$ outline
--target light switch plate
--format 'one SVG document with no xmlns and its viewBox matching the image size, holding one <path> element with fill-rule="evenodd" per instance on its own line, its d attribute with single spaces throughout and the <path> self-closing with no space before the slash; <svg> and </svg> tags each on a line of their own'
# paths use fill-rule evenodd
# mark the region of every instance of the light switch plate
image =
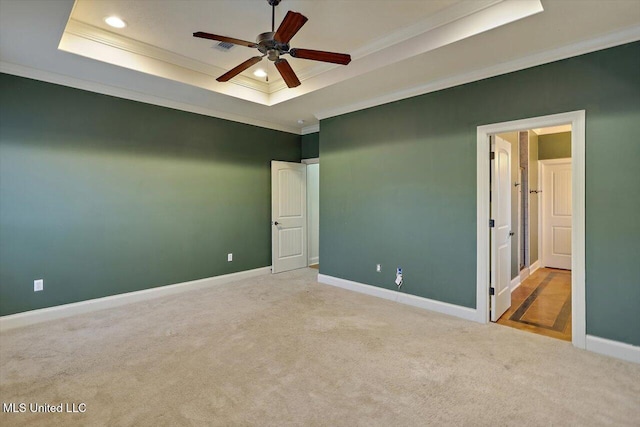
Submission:
<svg viewBox="0 0 640 427">
<path fill-rule="evenodd" d="M 44 283 L 43 279 L 36 279 L 38 280 L 34 280 L 34 292 L 41 291 L 43 290 Z"/>
<path fill-rule="evenodd" d="M 229 253 L 227 257 L 227 261 L 230 262 L 234 261 L 233 260 L 233 254 L 231 253 Z"/>
</svg>

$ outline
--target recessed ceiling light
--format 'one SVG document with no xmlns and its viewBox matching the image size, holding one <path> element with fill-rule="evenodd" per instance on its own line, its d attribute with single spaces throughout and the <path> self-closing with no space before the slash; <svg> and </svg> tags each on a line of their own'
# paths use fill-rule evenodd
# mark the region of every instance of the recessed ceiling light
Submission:
<svg viewBox="0 0 640 427">
<path fill-rule="evenodd" d="M 266 71 L 260 68 L 256 70 L 255 70 L 253 74 L 258 77 L 266 77 L 267 75 Z"/>
<path fill-rule="evenodd" d="M 105 22 L 110 26 L 116 28 L 122 28 L 126 27 L 126 23 L 120 18 L 116 16 L 109 16 L 104 19 Z"/>
<path fill-rule="evenodd" d="M 301 119 L 300 119 L 296 122 L 301 125 L 305 123 L 305 121 Z"/>
</svg>

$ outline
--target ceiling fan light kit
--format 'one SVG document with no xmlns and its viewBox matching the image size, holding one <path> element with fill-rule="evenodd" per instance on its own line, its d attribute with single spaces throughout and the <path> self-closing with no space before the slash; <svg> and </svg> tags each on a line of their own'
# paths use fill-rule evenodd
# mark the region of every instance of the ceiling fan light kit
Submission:
<svg viewBox="0 0 640 427">
<path fill-rule="evenodd" d="M 204 32 L 193 32 L 194 37 L 219 41 L 257 49 L 262 55 L 253 57 L 235 67 L 216 79 L 220 82 L 226 82 L 262 60 L 265 56 L 274 63 L 276 68 L 289 88 L 300 86 L 300 82 L 290 64 L 280 56 L 288 54 L 292 57 L 297 58 L 346 65 L 351 61 L 351 57 L 347 54 L 307 49 L 290 48 L 289 42 L 309 19 L 298 12 L 288 11 L 276 32 L 275 27 L 275 8 L 282 0 L 266 0 L 272 8 L 272 30 L 258 35 L 255 43 L 229 37 L 221 36 Z"/>
</svg>

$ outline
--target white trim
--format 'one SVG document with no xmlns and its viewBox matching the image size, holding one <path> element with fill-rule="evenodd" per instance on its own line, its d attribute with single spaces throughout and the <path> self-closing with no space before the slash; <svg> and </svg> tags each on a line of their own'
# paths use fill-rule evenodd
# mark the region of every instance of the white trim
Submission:
<svg viewBox="0 0 640 427">
<path fill-rule="evenodd" d="M 585 349 L 586 323 L 585 290 L 585 120 L 586 112 L 583 110 L 546 116 L 480 126 L 477 129 L 477 265 L 477 306 L 478 318 L 484 323 L 489 322 L 489 213 L 489 172 L 490 168 L 489 151 L 489 135 L 553 126 L 570 123 L 572 127 L 572 208 L 573 212 L 572 227 L 572 345 Z"/>
<path fill-rule="evenodd" d="M 520 270 L 519 276 L 521 281 L 524 281 L 530 275 L 529 268 L 530 267 L 524 267 L 524 268 Z"/>
<path fill-rule="evenodd" d="M 536 260 L 529 268 L 529 275 L 533 275 L 540 267 L 540 260 Z"/>
<path fill-rule="evenodd" d="M 375 38 L 369 43 L 351 52 L 352 59 L 356 60 L 372 54 L 378 53 L 382 50 L 406 41 L 412 38 L 431 31 L 435 29 L 472 15 L 481 11 L 505 2 L 505 0 L 477 0 L 473 2 L 459 2 L 435 14 L 431 15 L 426 19 L 405 27 L 379 38 Z M 542 12 L 541 3 L 534 0 L 528 2 L 533 4 L 534 11 L 537 5 Z"/>
<path fill-rule="evenodd" d="M 370 285 L 322 274 L 318 274 L 318 282 L 329 285 L 393 301 L 402 304 L 414 306 L 432 311 L 457 317 L 467 320 L 478 321 L 477 311 L 473 309 L 430 299 Z"/>
<path fill-rule="evenodd" d="M 314 115 L 320 120 L 353 112 L 424 94 L 433 92 L 488 78 L 513 72 L 565 59 L 608 48 L 640 40 L 640 24 L 629 28 L 557 48 L 470 72 L 456 75 L 432 82 L 393 92 L 377 97 L 331 109 L 319 111 Z"/>
<path fill-rule="evenodd" d="M 316 133 L 320 131 L 320 124 L 318 123 L 319 124 L 312 125 L 302 128 L 301 133 L 301 135 L 311 134 L 312 133 Z"/>
<path fill-rule="evenodd" d="M 271 266 L 190 281 L 171 285 L 162 286 L 131 292 L 67 304 L 10 315 L 0 317 L 0 331 L 21 327 L 48 321 L 120 306 L 198 289 L 202 289 L 235 281 L 265 275 L 271 273 Z"/>
<path fill-rule="evenodd" d="M 280 103 L 384 66 L 515 21 L 543 11 L 541 0 L 478 0 L 470 2 L 459 2 L 413 25 L 407 26 L 380 38 L 373 37 L 370 43 L 351 52 L 353 61 L 349 72 L 344 73 L 339 65 L 326 63 L 317 63 L 297 72 L 299 79 L 306 84 L 295 90 L 289 90 L 283 80 L 277 75 L 269 84 L 241 76 L 226 84 L 214 83 L 211 78 L 201 79 L 212 73 L 220 74 L 221 68 L 202 61 L 197 61 L 109 31 L 70 19 L 58 47 L 61 50 L 104 62 L 108 58 L 108 63 L 143 72 L 268 106 Z M 403 49 L 393 49 L 401 41 Z"/>
<path fill-rule="evenodd" d="M 309 266 L 318 264 L 319 262 L 319 257 L 312 257 L 311 259 L 310 257 L 308 264 Z"/>
<path fill-rule="evenodd" d="M 320 163 L 320 159 L 318 158 L 310 158 L 306 159 L 302 159 L 301 162 L 301 163 L 309 165 L 312 164 L 318 164 Z"/>
<path fill-rule="evenodd" d="M 519 275 L 517 276 L 511 280 L 510 287 L 510 292 L 512 293 L 520 286 L 522 282 L 520 277 Z"/>
<path fill-rule="evenodd" d="M 540 199 L 538 204 L 539 214 L 538 212 L 539 224 L 538 249 L 538 260 L 541 266 L 546 266 L 544 259 L 544 251 L 543 240 L 544 234 L 543 232 L 545 223 L 544 222 L 544 212 L 545 196 L 544 180 L 542 179 L 544 171 L 544 167 L 547 165 L 562 164 L 572 164 L 572 158 L 560 158 L 556 159 L 550 159 L 538 160 L 539 189 L 541 190 L 543 195 Z"/>
<path fill-rule="evenodd" d="M 224 73 L 226 69 L 172 52 L 71 18 L 68 22 L 64 34 L 70 34 L 97 43 L 124 51 L 142 57 L 152 58 L 168 64 L 199 72 L 214 77 Z M 392 46 L 456 21 L 493 7 L 509 0 L 477 0 L 473 2 L 460 2 L 415 24 L 404 27 L 394 32 L 373 40 L 367 44 L 351 52 L 352 59 L 356 60 L 375 53 Z M 257 80 L 240 74 L 229 83 L 250 88 L 267 94 L 271 94 L 287 88 L 283 79 L 279 75 L 269 83 Z M 338 65 L 326 63 L 317 63 L 297 73 L 300 81 L 304 81 L 339 67 Z M 535 11 L 536 4 L 542 12 L 539 0 L 527 0 Z M 86 56 L 83 48 L 77 51 L 72 48 L 70 52 L 81 55 Z M 63 50 L 69 49 L 65 46 Z"/>
<path fill-rule="evenodd" d="M 617 341 L 602 338 L 590 335 L 586 335 L 586 350 L 601 354 L 636 363 L 640 363 L 640 347 Z"/>
<path fill-rule="evenodd" d="M 198 72 L 214 78 L 228 71 L 221 67 L 183 56 L 177 53 L 160 48 L 89 24 L 72 18 L 70 18 L 65 29 L 65 33 L 70 34 L 104 45 L 137 55 L 155 59 L 162 62 Z M 248 77 L 244 75 L 238 75 L 233 79 L 233 83 L 242 86 L 267 94 L 270 93 L 270 87 L 268 83 Z M 81 53 L 71 51 L 71 53 L 83 55 Z"/>
<path fill-rule="evenodd" d="M 47 82 L 92 92 L 145 103 L 203 115 L 280 131 L 300 135 L 300 128 L 282 125 L 203 107 L 184 103 L 165 98 L 150 95 L 132 90 L 81 79 L 64 75 L 11 63 L 0 61 L 0 72 Z"/>
</svg>

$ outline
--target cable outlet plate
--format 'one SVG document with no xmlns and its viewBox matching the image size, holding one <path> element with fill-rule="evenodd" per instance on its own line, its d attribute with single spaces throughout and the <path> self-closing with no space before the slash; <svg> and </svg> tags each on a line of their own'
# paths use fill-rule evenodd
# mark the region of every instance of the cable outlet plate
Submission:
<svg viewBox="0 0 640 427">
<path fill-rule="evenodd" d="M 36 279 L 38 280 L 34 280 L 34 292 L 43 291 L 44 282 L 43 279 Z"/>
</svg>

